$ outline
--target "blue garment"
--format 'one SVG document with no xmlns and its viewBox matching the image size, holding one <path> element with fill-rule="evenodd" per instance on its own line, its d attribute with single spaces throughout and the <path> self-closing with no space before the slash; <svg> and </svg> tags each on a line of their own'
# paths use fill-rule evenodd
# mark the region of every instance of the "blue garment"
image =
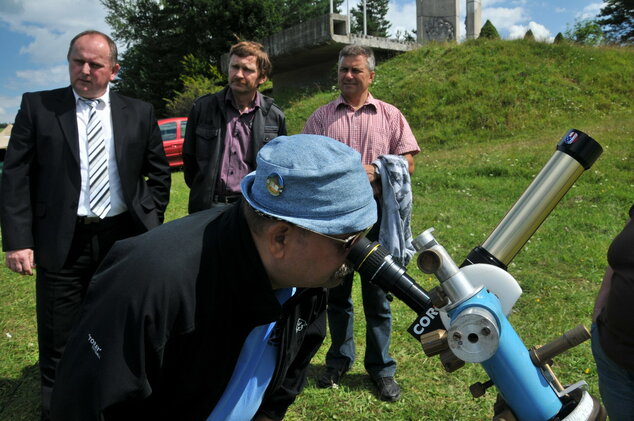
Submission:
<svg viewBox="0 0 634 421">
<path fill-rule="evenodd" d="M 412 209 L 412 192 L 411 183 L 407 160 L 402 155 L 382 155 L 372 163 L 377 167 L 381 178 L 382 196 L 382 213 L 383 217 L 380 224 L 379 243 L 397 260 L 405 267 L 415 253 L 412 243 L 412 234 L 410 224 Z"/>
<path fill-rule="evenodd" d="M 265 392 L 272 378 L 275 369 L 278 353 L 279 344 L 273 336 L 275 331 L 275 322 L 269 324 L 256 327 L 250 333 L 244 343 L 232 376 L 222 396 L 207 419 L 207 421 L 237 421 L 252 420 L 260 406 Z M 278 301 L 282 304 L 290 298 L 295 292 L 295 287 L 274 291 Z"/>
<path fill-rule="evenodd" d="M 374 378 L 385 377 L 393 377 L 396 369 L 396 363 L 389 354 L 392 323 L 390 305 L 385 293 L 382 289 L 362 278 L 361 282 L 363 306 L 366 323 L 366 334 L 365 338 L 366 346 L 364 361 L 364 366 L 369 375 Z M 351 367 L 355 359 L 355 347 L 353 333 L 354 315 L 351 293 L 353 282 L 353 273 L 345 278 L 341 285 L 329 290 L 327 315 L 332 343 L 326 355 L 326 366 L 346 371 Z"/>
<path fill-rule="evenodd" d="M 381 178 L 382 188 L 382 203 L 377 204 L 378 220 L 367 236 L 372 241 L 378 240 L 401 264 L 406 265 L 414 254 L 410 224 L 412 205 L 411 182 L 406 159 L 399 155 L 382 155 L 373 164 L 377 166 Z M 383 290 L 361 277 L 363 306 L 366 323 L 366 348 L 363 366 L 372 378 L 393 377 L 396 370 L 396 363 L 389 354 L 389 347 L 391 339 L 392 320 L 390 305 Z M 348 275 L 340 286 L 329 290 L 328 309 L 327 313 L 332 343 L 326 355 L 326 366 L 346 371 L 352 366 L 356 357 L 354 339 L 354 314 L 351 296 L 354 275 Z"/>
<path fill-rule="evenodd" d="M 599 329 L 594 323 L 592 326 L 592 350 L 596 365 L 599 378 L 599 387 L 602 400 L 611 421 L 630 421 L 634 420 L 634 372 L 627 370 L 616 363 L 607 356 L 601 347 L 599 335 Z"/>
</svg>

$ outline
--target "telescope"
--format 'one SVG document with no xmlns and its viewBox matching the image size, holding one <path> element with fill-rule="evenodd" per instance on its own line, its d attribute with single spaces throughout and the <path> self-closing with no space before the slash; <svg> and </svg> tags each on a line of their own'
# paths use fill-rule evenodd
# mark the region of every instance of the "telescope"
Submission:
<svg viewBox="0 0 634 421">
<path fill-rule="evenodd" d="M 606 412 L 597 399 L 587 393 L 587 384 L 582 381 L 566 386 L 560 383 L 551 368 L 554 357 L 590 338 L 588 330 L 581 324 L 544 346 L 527 349 L 507 318 L 523 290 L 507 270 L 509 264 L 583 172 L 591 167 L 602 152 L 601 146 L 587 134 L 572 128 L 561 139 L 554 154 L 482 245 L 475 247 L 459 267 L 446 250 L 433 236 L 433 228 L 427 229 L 412 241 L 418 254 L 417 265 L 425 273 L 434 274 L 441 284 L 428 292 L 418 285 L 379 243 L 361 239 L 351 249 L 348 259 L 359 273 L 406 303 L 419 315 L 407 331 L 422 343 L 423 351 L 430 357 L 438 355 L 446 372 L 454 372 L 466 363 L 480 363 L 490 378 L 469 387 L 475 398 L 483 395 L 489 387 L 496 386 L 499 401 L 495 404 L 493 420 L 518 421 L 590 421 L 606 419 Z"/>
</svg>

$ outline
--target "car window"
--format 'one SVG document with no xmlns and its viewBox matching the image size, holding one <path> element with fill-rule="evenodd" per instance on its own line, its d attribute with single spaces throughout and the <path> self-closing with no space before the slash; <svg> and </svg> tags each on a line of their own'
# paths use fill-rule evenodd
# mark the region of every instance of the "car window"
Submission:
<svg viewBox="0 0 634 421">
<path fill-rule="evenodd" d="M 160 125 L 160 130 L 162 138 L 163 141 L 174 140 L 176 139 L 176 122 L 170 122 Z"/>
<path fill-rule="evenodd" d="M 187 120 L 183 121 L 181 121 L 181 137 L 183 138 L 185 137 L 187 122 Z"/>
</svg>

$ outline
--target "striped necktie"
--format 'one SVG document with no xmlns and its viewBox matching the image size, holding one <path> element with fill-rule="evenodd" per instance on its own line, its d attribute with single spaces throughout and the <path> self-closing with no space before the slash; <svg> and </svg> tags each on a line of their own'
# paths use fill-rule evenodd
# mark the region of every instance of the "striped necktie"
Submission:
<svg viewBox="0 0 634 421">
<path fill-rule="evenodd" d="M 109 184 L 108 163 L 101 121 L 97 115 L 96 110 L 100 100 L 98 99 L 84 99 L 80 99 L 90 107 L 89 119 L 87 125 L 88 155 L 89 191 L 90 208 L 98 217 L 103 219 L 107 214 L 111 208 Z"/>
</svg>

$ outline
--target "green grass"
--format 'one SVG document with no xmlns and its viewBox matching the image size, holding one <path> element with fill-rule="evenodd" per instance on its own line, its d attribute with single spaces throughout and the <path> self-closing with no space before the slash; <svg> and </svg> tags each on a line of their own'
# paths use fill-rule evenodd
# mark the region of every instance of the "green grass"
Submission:
<svg viewBox="0 0 634 421">
<path fill-rule="evenodd" d="M 510 265 L 509 271 L 525 290 L 509 319 L 527 347 L 545 343 L 578 324 L 589 326 L 593 302 L 605 268 L 607 246 L 627 220 L 627 211 L 634 201 L 634 117 L 631 110 L 634 93 L 634 54 L 633 49 L 575 47 L 517 41 L 471 42 L 458 46 L 433 45 L 395 58 L 379 66 L 373 94 L 403 109 L 423 150 L 416 157 L 416 171 L 413 177 L 414 205 L 412 228 L 415 235 L 432 226 L 436 237 L 459 263 L 473 247 L 482 243 L 552 155 L 558 140 L 572 126 L 593 136 L 604 148 L 604 153 L 590 170 L 585 172 Z M 479 365 L 468 365 L 453 374 L 444 373 L 437 358 L 426 358 L 419 344 L 405 331 L 416 316 L 398 300 L 393 303 L 394 323 L 391 352 L 398 364 L 396 377 L 403 389 L 402 400 L 391 404 L 379 402 L 359 360 L 337 390 L 317 390 L 314 379 L 322 371 L 329 338 L 312 362 L 308 386 L 287 414 L 286 420 L 490 420 L 494 398 L 492 391 L 476 401 L 467 393 L 470 383 L 486 380 L 486 375 Z M 34 303 L 34 278 L 15 275 L 2 266 L 0 276 L 0 420 L 36 420 L 38 416 L 37 345 Z M 597 380 L 589 343 L 585 343 L 555 359 L 554 370 L 564 384 L 585 380 L 593 394 L 598 397 Z M 291 134 L 299 131 L 312 111 L 337 95 L 335 90 L 329 92 L 275 95 L 286 110 Z M 166 216 L 170 220 L 186 214 L 188 192 L 179 171 L 173 177 L 172 199 Z M 357 355 L 363 356 L 364 329 L 359 286 L 355 284 Z M 420 272 L 412 262 L 407 271 L 428 290 L 438 284 L 435 279 Z"/>
</svg>

